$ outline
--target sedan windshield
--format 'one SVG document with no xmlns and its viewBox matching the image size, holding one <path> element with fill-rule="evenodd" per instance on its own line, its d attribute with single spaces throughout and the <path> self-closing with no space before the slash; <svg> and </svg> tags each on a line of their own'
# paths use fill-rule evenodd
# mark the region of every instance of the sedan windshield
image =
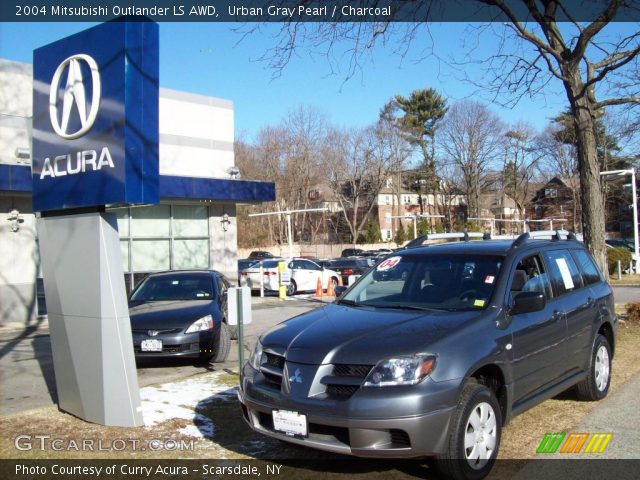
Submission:
<svg viewBox="0 0 640 480">
<path fill-rule="evenodd" d="M 202 274 L 177 274 L 174 275 L 149 276 L 143 282 L 135 291 L 131 297 L 131 301 L 157 301 L 180 300 L 209 300 L 213 298 L 213 285 L 210 276 Z"/>
<path fill-rule="evenodd" d="M 499 271 L 502 264 L 502 257 L 482 255 L 422 255 L 390 256 L 371 270 L 364 278 L 348 291 L 340 302 L 351 305 L 387 308 L 459 311 L 483 309 L 488 305 L 494 290 Z"/>
</svg>

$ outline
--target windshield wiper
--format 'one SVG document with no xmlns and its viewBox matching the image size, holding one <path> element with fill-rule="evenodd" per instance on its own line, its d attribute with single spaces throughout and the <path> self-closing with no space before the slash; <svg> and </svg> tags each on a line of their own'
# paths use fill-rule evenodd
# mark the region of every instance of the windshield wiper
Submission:
<svg viewBox="0 0 640 480">
<path fill-rule="evenodd" d="M 335 303 L 343 305 L 356 306 L 356 307 L 361 306 L 365 306 L 365 305 L 352 300 L 342 299 Z"/>
<path fill-rule="evenodd" d="M 413 305 L 400 305 L 378 304 L 360 304 L 362 305 L 369 306 L 377 308 L 390 309 L 412 310 L 421 311 L 444 311 L 444 309 L 433 308 Z"/>
</svg>

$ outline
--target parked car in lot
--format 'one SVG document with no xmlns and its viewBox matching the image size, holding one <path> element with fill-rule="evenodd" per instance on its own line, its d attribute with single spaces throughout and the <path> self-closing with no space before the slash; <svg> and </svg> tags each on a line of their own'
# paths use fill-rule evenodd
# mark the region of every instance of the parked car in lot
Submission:
<svg viewBox="0 0 640 480">
<path fill-rule="evenodd" d="M 241 273 L 245 270 L 256 264 L 258 264 L 260 260 L 258 259 L 239 259 L 237 262 L 238 280 L 237 278 L 238 284 L 239 285 L 240 285 L 241 279 Z"/>
<path fill-rule="evenodd" d="M 324 268 L 313 261 L 301 258 L 295 258 L 290 260 L 268 260 L 262 262 L 262 276 L 264 284 L 264 289 L 270 291 L 279 291 L 279 274 L 278 263 L 281 261 L 286 261 L 286 272 L 290 274 L 291 279 L 287 289 L 287 295 L 293 295 L 298 292 L 311 291 L 316 290 L 318 278 L 320 278 L 323 288 L 326 289 L 330 280 L 336 286 L 338 282 L 338 273 L 332 270 Z M 244 270 L 241 276 L 241 286 L 248 286 L 253 290 L 259 290 L 261 285 L 260 275 L 261 276 L 260 264 L 257 264 L 248 269 Z"/>
<path fill-rule="evenodd" d="M 366 258 L 352 257 L 350 258 L 343 258 L 331 260 L 328 261 L 325 266 L 330 269 L 335 271 L 342 277 L 343 285 L 350 285 L 349 277 L 356 276 L 360 276 L 367 272 L 376 262 L 371 258 Z"/>
<path fill-rule="evenodd" d="M 514 241 L 463 241 L 402 250 L 382 261 L 334 303 L 285 321 L 261 336 L 241 373 L 239 395 L 245 420 L 257 432 L 289 442 L 337 453 L 366 457 L 431 457 L 443 477 L 458 479 L 480 479 L 489 473 L 498 455 L 502 429 L 514 416 L 574 386 L 578 399 L 601 400 L 609 390 L 617 327 L 612 291 L 585 247 L 570 234 L 544 240 L 525 233 Z M 406 275 L 381 275 L 403 266 Z"/>
<path fill-rule="evenodd" d="M 633 242 L 628 240 L 620 239 L 608 239 L 604 242 L 609 246 L 610 246 L 614 248 L 624 248 L 632 252 L 635 252 L 635 246 Z"/>
<path fill-rule="evenodd" d="M 265 251 L 253 251 L 249 253 L 248 259 L 256 259 L 258 260 L 262 259 L 275 258 L 275 257 L 271 252 Z"/>
<path fill-rule="evenodd" d="M 341 253 L 341 257 L 345 257 L 358 256 L 365 252 L 365 250 L 357 248 L 346 248 L 348 249 L 344 249 Z"/>
<path fill-rule="evenodd" d="M 230 332 L 226 320 L 226 292 L 230 285 L 227 279 L 219 272 L 194 270 L 195 271 L 174 271 L 149 274 L 132 292 L 129 299 L 129 308 L 135 355 L 137 359 L 167 357 L 184 357 L 217 362 L 226 361 L 230 347 Z"/>
</svg>

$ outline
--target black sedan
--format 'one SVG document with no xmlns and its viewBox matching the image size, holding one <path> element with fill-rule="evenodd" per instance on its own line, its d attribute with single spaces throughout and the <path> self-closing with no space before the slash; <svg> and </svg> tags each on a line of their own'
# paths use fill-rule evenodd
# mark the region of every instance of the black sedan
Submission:
<svg viewBox="0 0 640 480">
<path fill-rule="evenodd" d="M 349 277 L 354 276 L 360 276 L 366 273 L 375 264 L 375 260 L 371 258 L 342 258 L 333 260 L 327 262 L 324 267 L 335 271 L 340 274 L 344 285 L 349 285 Z"/>
<path fill-rule="evenodd" d="M 226 305 L 226 292 L 230 283 L 217 271 L 172 271 L 168 272 L 149 274 L 135 289 L 129 299 L 129 308 L 135 355 L 137 359 L 167 357 L 183 357 L 218 362 L 226 361 L 230 347 L 230 331 L 225 319 Z"/>
</svg>

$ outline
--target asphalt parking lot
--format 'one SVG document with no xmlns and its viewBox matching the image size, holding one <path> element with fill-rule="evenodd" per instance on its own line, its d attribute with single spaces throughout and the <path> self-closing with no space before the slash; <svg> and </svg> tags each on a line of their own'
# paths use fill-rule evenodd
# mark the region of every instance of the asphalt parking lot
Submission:
<svg viewBox="0 0 640 480">
<path fill-rule="evenodd" d="M 57 402 L 56 388 L 48 327 L 48 323 L 44 322 L 40 325 L 20 329 L 15 326 L 0 328 L 0 382 L 3 386 L 0 396 L 0 416 L 49 405 Z M 171 359 L 158 361 L 146 361 L 138 364 L 138 378 L 140 387 L 180 380 L 214 370 L 225 370 L 238 373 L 238 344 L 233 340 L 228 362 L 208 366 L 187 361 Z M 301 296 L 281 302 L 277 297 L 253 298 L 253 324 L 245 326 L 244 346 L 246 358 L 259 334 L 274 325 L 286 319 L 318 307 L 322 304 Z"/>
</svg>

